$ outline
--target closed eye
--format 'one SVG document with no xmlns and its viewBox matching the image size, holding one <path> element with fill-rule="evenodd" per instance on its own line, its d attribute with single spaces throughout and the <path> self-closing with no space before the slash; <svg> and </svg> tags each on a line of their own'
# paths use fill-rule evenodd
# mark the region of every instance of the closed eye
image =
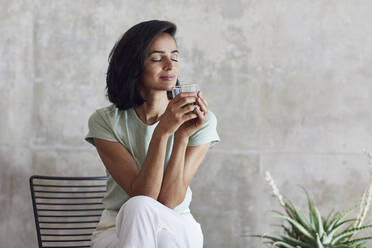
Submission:
<svg viewBox="0 0 372 248">
<path fill-rule="evenodd" d="M 151 61 L 156 62 L 160 62 L 164 59 L 160 58 L 154 58 L 152 59 L 151 60 Z M 171 57 L 171 60 L 175 62 L 178 62 L 178 57 L 174 56 L 175 57 Z"/>
<path fill-rule="evenodd" d="M 171 60 L 176 61 L 174 62 L 178 62 L 178 55 L 175 54 L 171 56 Z"/>
</svg>

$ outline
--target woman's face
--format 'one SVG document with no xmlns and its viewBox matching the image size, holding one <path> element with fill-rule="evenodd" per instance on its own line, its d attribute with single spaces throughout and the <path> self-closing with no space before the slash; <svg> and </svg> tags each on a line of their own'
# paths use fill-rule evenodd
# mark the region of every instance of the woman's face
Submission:
<svg viewBox="0 0 372 248">
<path fill-rule="evenodd" d="M 162 91 L 171 90 L 176 84 L 177 79 L 179 71 L 178 62 L 178 53 L 175 41 L 171 35 L 167 33 L 162 33 L 156 37 L 149 48 L 149 52 L 145 61 L 145 67 L 144 71 L 141 76 L 142 85 L 145 89 L 154 90 L 158 90 Z"/>
</svg>

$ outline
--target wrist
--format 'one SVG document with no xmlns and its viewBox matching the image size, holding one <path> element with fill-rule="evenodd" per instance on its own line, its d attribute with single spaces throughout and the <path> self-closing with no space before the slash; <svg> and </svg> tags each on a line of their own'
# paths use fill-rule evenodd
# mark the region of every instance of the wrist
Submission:
<svg viewBox="0 0 372 248">
<path fill-rule="evenodd" d="M 186 143 L 187 144 L 189 140 L 189 136 L 182 134 L 176 131 L 174 135 L 174 140 L 178 142 Z"/>
<path fill-rule="evenodd" d="M 153 135 L 154 136 L 158 138 L 164 138 L 168 139 L 171 134 L 165 131 L 158 125 L 155 129 Z"/>
</svg>

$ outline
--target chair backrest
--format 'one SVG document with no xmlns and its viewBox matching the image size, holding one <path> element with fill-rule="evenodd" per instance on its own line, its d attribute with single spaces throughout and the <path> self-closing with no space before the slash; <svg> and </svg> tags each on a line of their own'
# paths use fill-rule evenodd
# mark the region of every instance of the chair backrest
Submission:
<svg viewBox="0 0 372 248">
<path fill-rule="evenodd" d="M 30 177 L 30 186 L 39 248 L 54 247 L 90 247 L 91 236 L 98 223 L 103 210 L 102 199 L 106 190 L 106 177 L 67 177 L 45 176 L 37 176 L 35 175 Z"/>
</svg>

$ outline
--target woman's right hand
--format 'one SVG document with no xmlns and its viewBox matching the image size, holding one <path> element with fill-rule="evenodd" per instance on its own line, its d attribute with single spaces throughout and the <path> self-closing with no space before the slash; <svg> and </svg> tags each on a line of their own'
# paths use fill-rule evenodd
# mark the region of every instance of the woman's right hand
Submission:
<svg viewBox="0 0 372 248">
<path fill-rule="evenodd" d="M 191 104 L 196 102 L 196 92 L 184 92 L 179 94 L 169 102 L 167 107 L 165 111 L 161 117 L 159 123 L 156 128 L 164 134 L 169 135 L 173 134 L 183 123 L 187 121 L 199 117 L 193 112 L 197 105 Z"/>
</svg>

